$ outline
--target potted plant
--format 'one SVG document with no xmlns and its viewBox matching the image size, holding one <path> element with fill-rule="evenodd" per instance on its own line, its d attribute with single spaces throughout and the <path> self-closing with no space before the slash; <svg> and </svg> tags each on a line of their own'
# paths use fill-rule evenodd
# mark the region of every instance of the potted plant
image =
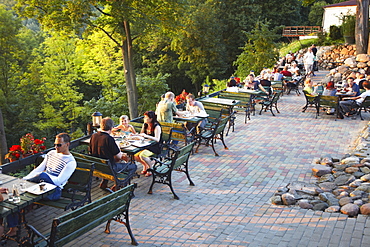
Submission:
<svg viewBox="0 0 370 247">
<path fill-rule="evenodd" d="M 25 134 L 27 135 L 22 136 L 22 138 L 20 138 L 20 145 L 14 145 L 10 148 L 8 153 L 4 157 L 10 161 L 8 162 L 12 162 L 21 158 L 23 158 L 43 151 L 47 148 L 46 147 L 43 142 L 47 139 L 44 137 L 40 139 L 35 139 L 33 135 L 30 133 Z"/>
<path fill-rule="evenodd" d="M 356 17 L 353 15 L 344 15 L 342 18 L 342 30 L 344 38 L 346 43 L 350 44 L 354 44 L 355 42 L 355 33 Z"/>
</svg>

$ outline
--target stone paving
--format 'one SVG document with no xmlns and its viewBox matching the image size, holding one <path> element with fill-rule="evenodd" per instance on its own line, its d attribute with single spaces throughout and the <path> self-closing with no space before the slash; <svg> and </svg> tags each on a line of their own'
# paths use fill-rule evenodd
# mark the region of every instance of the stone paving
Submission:
<svg viewBox="0 0 370 247">
<path fill-rule="evenodd" d="M 370 219 L 361 215 L 356 218 L 350 218 L 342 214 L 333 214 L 291 207 L 273 205 L 268 201 L 277 188 L 293 181 L 315 182 L 316 180 L 311 174 L 311 166 L 315 158 L 330 155 L 335 158 L 341 158 L 352 146 L 361 129 L 369 122 L 370 114 L 364 113 L 365 120 L 347 118 L 335 121 L 335 117 L 324 114 L 315 119 L 315 110 L 310 108 L 304 113 L 300 112 L 305 100 L 303 95 L 299 96 L 293 94 L 282 97 L 278 107 L 281 113 L 273 117 L 268 111 L 254 117 L 245 125 L 243 112 L 238 112 L 235 131 L 230 133 L 225 139 L 229 149 L 225 151 L 219 141 L 216 146 L 220 156 L 215 158 L 211 148 L 202 146 L 197 154 L 190 157 L 190 173 L 195 186 L 189 186 L 185 175 L 174 172 L 174 189 L 181 200 L 174 200 L 167 186 L 155 184 L 152 195 L 146 194 L 152 178 L 141 177 L 135 180 L 138 185 L 130 210 L 130 220 L 133 232 L 140 246 L 311 246 L 370 246 Z M 98 227 L 67 246 L 130 246 L 130 240 L 124 225 L 112 222 L 112 233 L 108 235 L 103 232 L 105 226 Z M 30 213 L 28 220 L 39 224 L 42 232 L 50 228 L 52 216 L 60 213 L 44 207 Z M 94 189 L 94 197 L 102 196 L 105 192 Z M 320 80 L 325 73 L 320 71 L 314 80 Z"/>
</svg>

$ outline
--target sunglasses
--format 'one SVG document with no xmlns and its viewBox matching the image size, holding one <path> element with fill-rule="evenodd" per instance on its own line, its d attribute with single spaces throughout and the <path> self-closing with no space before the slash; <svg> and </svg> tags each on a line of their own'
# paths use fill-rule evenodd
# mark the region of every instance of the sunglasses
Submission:
<svg viewBox="0 0 370 247">
<path fill-rule="evenodd" d="M 59 147 L 60 147 L 64 144 L 57 143 L 59 144 L 54 143 L 54 146 Z"/>
</svg>

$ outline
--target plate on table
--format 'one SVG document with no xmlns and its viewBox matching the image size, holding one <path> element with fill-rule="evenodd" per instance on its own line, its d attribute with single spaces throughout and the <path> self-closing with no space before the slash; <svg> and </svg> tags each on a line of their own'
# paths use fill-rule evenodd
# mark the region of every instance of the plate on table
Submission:
<svg viewBox="0 0 370 247">
<path fill-rule="evenodd" d="M 52 190 L 57 187 L 56 185 L 44 182 L 42 183 L 36 184 L 30 187 L 25 189 L 25 191 L 30 193 L 32 194 L 39 195 L 47 192 L 51 190 Z M 45 184 L 44 188 L 42 191 L 40 188 L 40 184 Z"/>
<path fill-rule="evenodd" d="M 132 145 L 138 147 L 142 147 L 150 145 L 150 142 L 146 141 L 143 142 L 139 141 L 134 141 L 136 142 L 132 143 Z"/>
<path fill-rule="evenodd" d="M 129 143 L 120 143 L 119 146 L 121 148 L 127 148 L 131 146 L 131 144 Z"/>
</svg>

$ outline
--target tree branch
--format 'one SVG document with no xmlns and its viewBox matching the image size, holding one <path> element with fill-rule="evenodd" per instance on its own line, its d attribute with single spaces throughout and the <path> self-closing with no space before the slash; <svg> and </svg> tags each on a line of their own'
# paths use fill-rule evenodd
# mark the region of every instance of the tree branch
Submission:
<svg viewBox="0 0 370 247">
<path fill-rule="evenodd" d="M 98 7 L 94 5 L 93 5 L 96 10 L 97 10 L 102 14 L 107 16 L 111 16 L 111 15 L 105 12 Z"/>
<path fill-rule="evenodd" d="M 98 26 L 91 23 L 90 24 L 90 25 L 102 31 L 115 43 L 116 43 L 116 45 L 120 47 L 122 46 L 110 33 L 103 28 Z"/>
</svg>

